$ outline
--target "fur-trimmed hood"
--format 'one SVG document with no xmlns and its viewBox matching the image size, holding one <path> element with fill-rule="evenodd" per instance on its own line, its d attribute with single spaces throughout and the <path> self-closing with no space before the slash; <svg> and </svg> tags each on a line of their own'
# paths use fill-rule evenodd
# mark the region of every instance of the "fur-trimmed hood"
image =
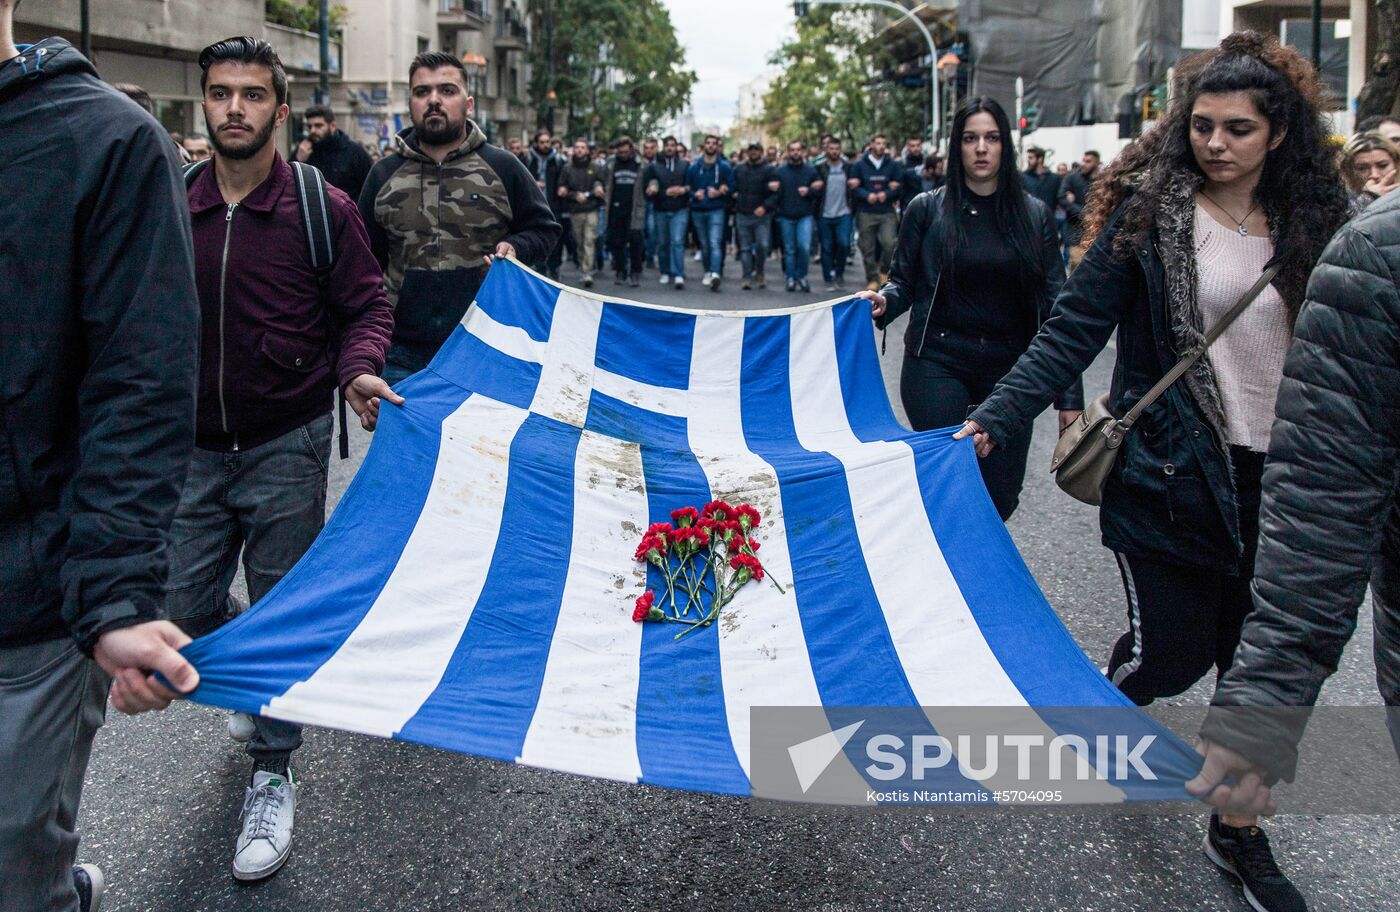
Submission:
<svg viewBox="0 0 1400 912">
<path fill-rule="evenodd" d="M 1161 194 L 1157 212 L 1155 242 L 1164 267 L 1166 305 L 1176 352 L 1180 356 L 1202 344 L 1206 330 L 1198 300 L 1198 279 L 1194 241 L 1196 195 L 1203 181 L 1202 175 L 1183 169 L 1171 174 Z M 1228 455 L 1228 439 L 1220 391 L 1208 356 L 1198 360 L 1182 378 L 1224 450 Z M 1277 241 L 1279 226 L 1276 217 L 1269 212 L 1270 233 Z"/>
</svg>

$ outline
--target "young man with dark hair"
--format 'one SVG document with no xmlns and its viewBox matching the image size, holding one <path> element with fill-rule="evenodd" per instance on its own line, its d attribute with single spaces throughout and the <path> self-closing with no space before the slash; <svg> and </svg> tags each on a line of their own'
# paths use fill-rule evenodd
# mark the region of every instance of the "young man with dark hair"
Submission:
<svg viewBox="0 0 1400 912">
<path fill-rule="evenodd" d="M 724 248 L 723 243 L 724 220 L 728 198 L 733 182 L 733 169 L 722 153 L 722 140 L 717 135 L 706 135 L 703 141 L 702 154 L 688 169 L 686 181 L 692 221 L 700 238 L 705 270 L 702 281 L 717 293 L 720 288 Z"/>
<path fill-rule="evenodd" d="M 884 134 L 875 134 L 871 139 L 868 152 L 853 165 L 847 182 L 853 192 L 859 247 L 863 260 L 868 290 L 874 291 L 886 283 L 897 239 L 897 218 L 895 209 L 904 177 L 903 169 L 887 152 Z"/>
<path fill-rule="evenodd" d="M 578 252 L 583 288 L 592 287 L 596 258 L 596 243 L 599 232 L 599 211 L 606 199 L 606 168 L 595 163 L 588 141 L 578 137 L 572 145 L 570 155 L 560 173 L 559 186 L 556 193 L 569 213 L 574 239 Z"/>
<path fill-rule="evenodd" d="M 570 227 L 562 217 L 565 202 L 558 197 L 557 190 L 563 162 L 552 146 L 551 135 L 548 130 L 538 130 L 533 138 L 532 144 L 522 160 L 535 179 L 536 184 L 543 194 L 555 219 L 566 228 Z M 535 267 L 557 282 L 565 244 L 563 237 L 568 232 L 561 232 L 561 238 L 554 243 L 549 252 Z"/>
<path fill-rule="evenodd" d="M 1058 201 L 1060 178 L 1046 166 L 1047 156 L 1046 150 L 1039 146 L 1031 145 L 1026 148 L 1025 154 L 1027 167 L 1022 175 L 1026 191 L 1044 203 L 1050 213 L 1055 213 Z"/>
<path fill-rule="evenodd" d="M 324 524 L 332 429 L 331 400 L 338 386 L 368 431 L 375 427 L 381 399 L 403 402 L 380 377 L 394 317 L 354 201 L 332 185 L 325 189 L 335 257 L 329 270 L 319 273 L 314 267 L 294 170 L 278 153 L 270 137 L 288 115 L 283 68 L 272 47 L 259 39 L 238 36 L 206 47 L 199 56 L 204 114 L 216 155 L 190 180 L 187 193 L 194 236 L 196 278 L 203 318 L 195 447 L 172 530 L 165 611 L 191 636 L 218 628 L 241 609 L 229 593 L 241 553 L 251 602 L 256 603 L 294 566 Z M 299 726 L 274 719 L 233 717 L 230 734 L 246 736 L 253 765 L 233 861 L 233 876 L 240 881 L 260 880 L 281 868 L 291 848 L 297 779 L 288 762 L 301 740 Z"/>
<path fill-rule="evenodd" d="M 745 157 L 734 169 L 737 244 L 743 272 L 741 288 L 748 290 L 755 282 L 759 288 L 766 288 L 765 270 L 772 236 L 772 228 L 779 187 L 775 168 L 765 160 L 763 146 L 755 141 L 746 148 Z"/>
<path fill-rule="evenodd" d="M 304 115 L 305 136 L 297 146 L 295 159 L 311 165 L 323 173 L 330 184 L 342 190 L 353 199 L 357 197 L 372 166 L 372 162 L 367 152 L 338 129 L 333 110 L 328 106 L 319 104 L 308 107 Z"/>
<path fill-rule="evenodd" d="M 1069 249 L 1068 260 L 1070 270 L 1074 270 L 1087 250 L 1082 243 L 1082 212 L 1100 168 L 1101 156 L 1097 151 L 1089 150 L 1083 154 L 1079 167 L 1064 177 L 1061 183 L 1057 203 L 1065 213 L 1066 219 L 1062 242 Z"/>
<path fill-rule="evenodd" d="M 511 256 L 533 264 L 548 256 L 560 232 L 542 193 L 524 164 L 505 150 L 487 143 L 480 127 L 470 118 L 475 108 L 461 60 L 450 54 L 429 51 L 416 57 L 410 67 L 410 113 L 413 125 L 395 136 L 396 151 L 374 165 L 358 199 L 374 253 L 385 270 L 385 288 L 395 309 L 394 337 L 383 376 L 392 384 L 424 368 L 462 319 L 495 256 Z"/>
<path fill-rule="evenodd" d="M 787 146 L 787 160 L 775 172 L 779 186 L 776 212 L 782 243 L 787 292 L 811 292 L 807 277 L 811 261 L 811 245 L 814 217 L 814 200 L 818 199 L 825 185 L 815 169 L 806 162 L 804 142 L 795 139 Z"/>
<path fill-rule="evenodd" d="M 177 652 L 190 638 L 160 617 L 167 569 L 167 537 L 194 437 L 199 322 L 189 226 L 176 152 L 166 131 L 99 77 L 91 64 L 63 39 L 51 38 L 20 48 L 13 41 L 14 0 L 0 0 L 0 221 L 8 227 L 0 254 L 0 502 L 0 844 L 0 912 L 90 912 L 100 906 L 104 880 L 95 865 L 75 866 L 79 799 L 95 732 L 103 722 L 107 700 L 126 714 L 164 708 L 175 696 L 155 674 L 183 693 L 195 688 L 199 675 Z"/>
<path fill-rule="evenodd" d="M 825 291 L 845 291 L 844 271 L 849 253 L 852 228 L 851 192 L 848 183 L 849 168 L 842 156 L 842 141 L 837 136 L 827 136 L 824 141 L 824 156 L 814 167 L 823 187 L 814 206 L 817 222 L 821 261 Z"/>
<path fill-rule="evenodd" d="M 615 275 L 615 284 L 627 283 L 632 287 L 639 287 L 642 269 L 643 237 L 646 214 L 646 197 L 640 187 L 641 172 L 645 164 L 637 157 L 631 137 L 623 136 L 615 143 L 616 153 L 606 164 L 607 188 L 605 207 L 607 215 L 607 241 Z"/>
<path fill-rule="evenodd" d="M 681 153 L 677 138 L 668 135 L 662 139 L 662 152 L 644 174 L 645 193 L 652 202 L 657 240 L 657 256 L 661 285 L 673 285 L 678 290 L 684 290 L 685 238 L 689 220 L 687 184 L 688 164 Z"/>
</svg>

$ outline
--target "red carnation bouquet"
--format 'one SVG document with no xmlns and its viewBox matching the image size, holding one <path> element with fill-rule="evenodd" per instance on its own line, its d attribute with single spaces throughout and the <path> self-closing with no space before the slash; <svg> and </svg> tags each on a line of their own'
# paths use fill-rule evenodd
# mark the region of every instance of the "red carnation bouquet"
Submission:
<svg viewBox="0 0 1400 912">
<path fill-rule="evenodd" d="M 655 565 L 665 578 L 666 590 L 660 598 L 650 589 L 636 600 L 633 621 L 677 622 L 686 626 L 674 639 L 713 623 L 721 611 L 747 582 L 764 580 L 765 570 L 756 553 L 761 545 L 753 535 L 761 522 L 760 512 L 747 503 L 734 507 L 720 500 L 709 502 L 701 510 L 689 505 L 671 512 L 672 523 L 654 523 L 648 528 L 636 550 L 635 559 Z M 782 592 L 784 588 L 769 576 L 770 581 Z"/>
</svg>

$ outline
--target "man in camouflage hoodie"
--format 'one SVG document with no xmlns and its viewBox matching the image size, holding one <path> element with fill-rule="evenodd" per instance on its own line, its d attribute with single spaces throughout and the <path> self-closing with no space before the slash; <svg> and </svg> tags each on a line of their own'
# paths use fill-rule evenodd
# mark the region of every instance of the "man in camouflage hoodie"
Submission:
<svg viewBox="0 0 1400 912">
<path fill-rule="evenodd" d="M 375 253 L 384 269 L 386 291 L 395 308 L 395 329 L 383 376 L 392 384 L 424 368 L 461 320 L 495 256 L 511 256 L 528 263 L 543 261 L 561 233 L 544 196 L 526 167 L 508 151 L 486 143 L 483 132 L 471 118 L 475 101 L 467 92 L 464 66 L 454 55 L 430 51 L 416 57 L 410 68 L 410 110 L 413 126 L 396 136 L 396 152 L 381 160 L 370 173 L 358 203 Z"/>
</svg>

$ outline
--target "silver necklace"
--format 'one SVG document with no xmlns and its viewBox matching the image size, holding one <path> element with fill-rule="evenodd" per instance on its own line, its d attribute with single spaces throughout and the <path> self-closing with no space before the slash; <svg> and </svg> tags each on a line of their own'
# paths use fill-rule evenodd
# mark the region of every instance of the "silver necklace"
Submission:
<svg viewBox="0 0 1400 912">
<path fill-rule="evenodd" d="M 1257 200 L 1246 213 L 1243 219 L 1238 219 L 1203 189 L 1202 188 L 1199 192 L 1229 218 L 1237 222 L 1237 229 L 1239 234 L 1243 236 L 1248 236 L 1249 232 L 1244 223 L 1259 206 Z"/>
</svg>

